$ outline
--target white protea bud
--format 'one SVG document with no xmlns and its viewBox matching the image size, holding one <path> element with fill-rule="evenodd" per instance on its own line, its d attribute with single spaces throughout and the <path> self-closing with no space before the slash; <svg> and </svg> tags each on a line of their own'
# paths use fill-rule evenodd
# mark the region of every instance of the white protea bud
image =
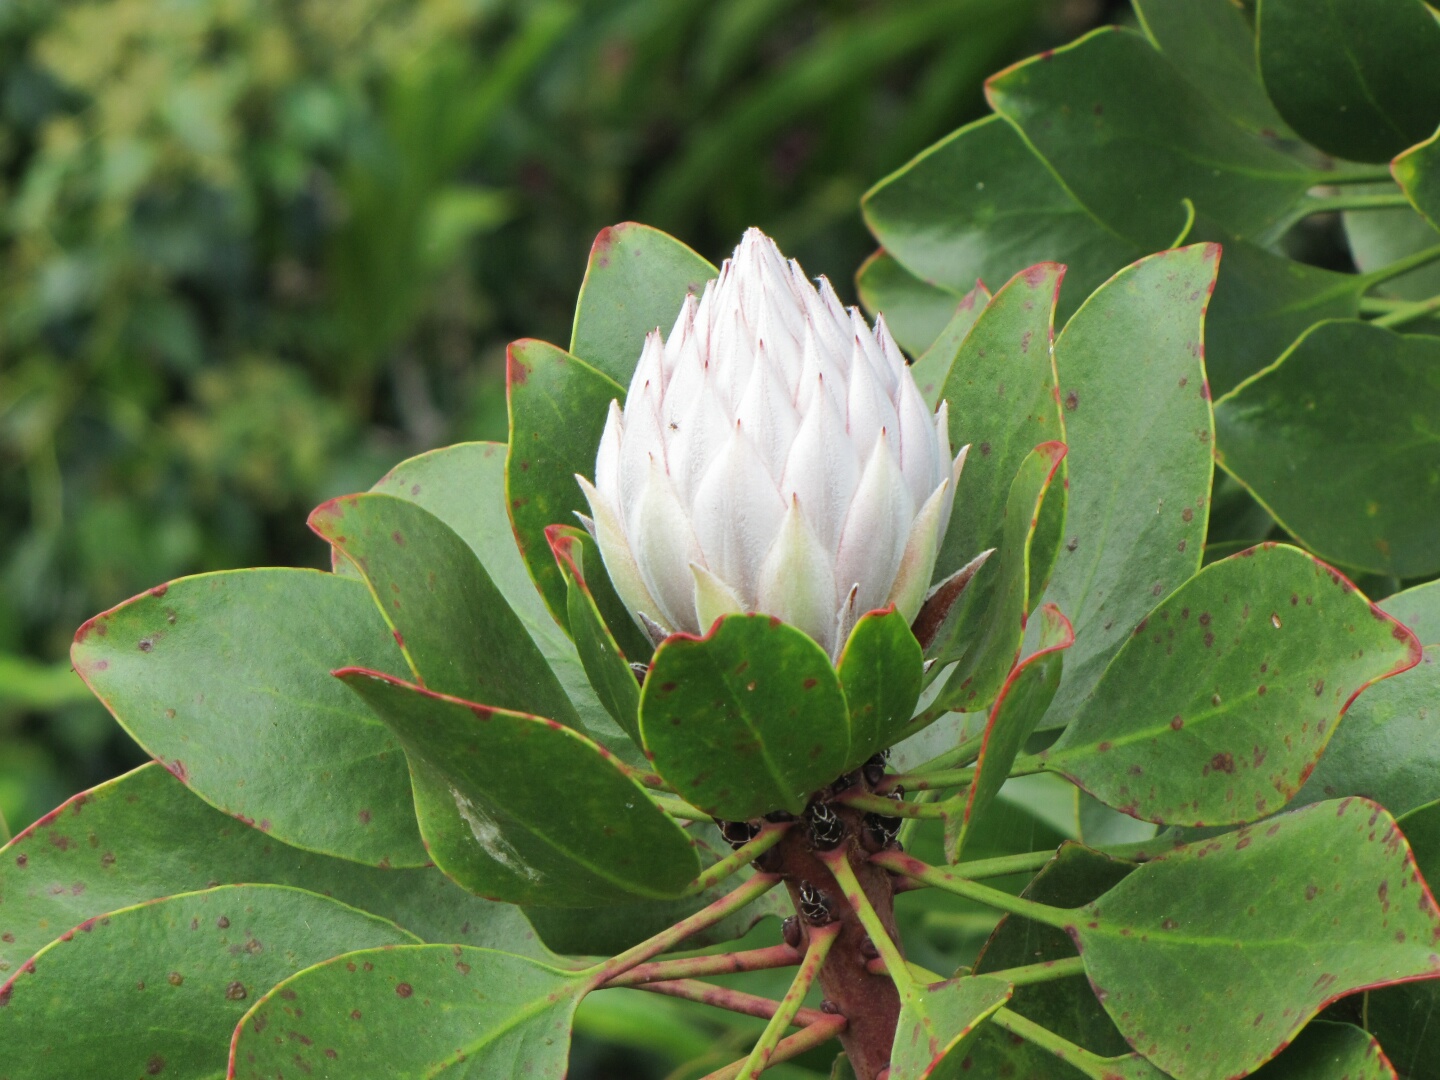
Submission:
<svg viewBox="0 0 1440 1080">
<path fill-rule="evenodd" d="M 594 483 L 578 477 L 592 508 L 591 528 L 616 591 L 643 627 L 647 620 L 666 632 L 701 633 L 724 613 L 763 612 L 795 625 L 836 657 L 860 614 L 890 604 L 912 620 L 924 600 L 965 454 L 950 458 L 947 405 L 929 411 L 897 346 L 879 317 L 873 331 L 857 309 L 846 309 L 824 277 L 816 285 L 761 232 L 752 228 L 699 298 L 688 296 L 667 341 L 656 328 L 647 338 L 623 407 L 613 402 L 596 460 Z"/>
</svg>

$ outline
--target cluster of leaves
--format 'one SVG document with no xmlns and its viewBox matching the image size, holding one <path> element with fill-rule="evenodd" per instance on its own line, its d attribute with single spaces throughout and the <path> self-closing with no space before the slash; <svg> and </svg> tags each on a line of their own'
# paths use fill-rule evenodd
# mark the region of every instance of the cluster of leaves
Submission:
<svg viewBox="0 0 1440 1080">
<path fill-rule="evenodd" d="M 80 618 L 152 583 L 185 573 L 260 563 L 308 564 L 318 551 L 299 523 L 318 500 L 368 484 L 398 458 L 462 438 L 504 437 L 503 344 L 523 332 L 563 333 L 588 241 L 602 225 L 634 213 L 717 245 L 758 221 L 815 264 L 844 279 L 867 243 L 853 206 L 863 187 L 973 112 L 982 75 L 1009 56 L 1048 4 L 1007 0 L 804 5 L 768 0 L 716 6 L 690 0 L 552 0 L 547 3 L 362 0 L 338 15 L 330 3 L 210 0 L 174 7 L 137 0 L 11 3 L 0 14 L 0 183 L 6 202 L 0 256 L 0 576 L 0 806 L 21 822 L 134 758 L 60 661 Z"/>
<path fill-rule="evenodd" d="M 1367 1019 L 1393 1052 L 1423 1063 L 1429 1006 L 1435 973 L 1440 914 L 1415 863 L 1433 864 L 1440 814 L 1431 735 L 1416 735 L 1437 686 L 1414 633 L 1440 642 L 1440 588 L 1418 587 L 1374 607 L 1340 574 L 1296 547 L 1270 544 L 1201 567 L 1212 470 L 1213 423 L 1200 341 L 1220 251 L 1200 244 L 1156 254 L 1120 271 L 1052 335 L 1062 267 L 1031 267 L 970 312 L 946 363 L 927 357 L 959 438 L 979 448 L 937 575 L 944 580 L 977 550 L 995 549 L 955 602 L 916 637 L 891 611 L 863 618 L 836 666 L 800 632 L 763 616 L 727 616 L 702 640 L 678 635 L 653 650 L 619 606 L 588 535 L 562 523 L 584 503 L 572 476 L 592 463 L 608 401 L 621 396 L 645 331 L 715 270 L 683 245 L 643 226 L 616 226 L 596 240 L 569 348 L 519 341 L 509 352 L 510 444 L 466 443 L 403 462 L 372 491 L 323 503 L 309 522 L 333 547 L 336 571 L 247 570 L 175 580 L 89 621 L 75 637 L 74 666 L 156 763 L 63 805 L 0 852 L 3 1028 L 25 1043 L 28 1075 L 75 1075 L 103 1067 L 192 1075 L 251 1077 L 336 1068 L 348 1075 L 563 1075 L 573 1014 L 585 994 L 630 984 L 772 1015 L 760 1044 L 777 1061 L 834 1036 L 843 1019 L 794 1011 L 833 936 L 814 929 L 794 991 L 778 1003 L 675 977 L 801 961 L 790 946 L 645 964 L 661 950 L 734 938 L 776 908 L 758 900 L 777 879 L 747 866 L 787 832 L 761 815 L 810 812 L 816 792 L 837 791 L 835 806 L 903 815 L 944 835 L 905 838 L 951 871 L 886 848 L 872 858 L 888 871 L 1007 913 L 972 968 L 948 980 L 899 958 L 839 851 L 831 891 L 866 918 L 902 998 L 894 1080 L 946 1075 L 968 1062 L 984 1075 L 1222 1078 L 1265 1069 L 1306 1077 L 1395 1075 L 1369 1030 L 1314 1016 L 1337 997 L 1372 988 Z M 1089 795 L 1136 818 L 1189 832 L 1016 856 L 976 860 L 976 839 L 1012 773 Z M 896 771 L 869 787 L 920 792 L 900 802 L 830 782 L 892 744 Z M 729 855 L 710 817 L 754 820 L 759 834 Z M 1040 869 L 1019 898 L 979 879 Z M 1333 740 L 1339 719 L 1361 690 L 1384 677 Z"/>
<path fill-rule="evenodd" d="M 961 591 L 941 590 L 912 629 L 885 611 L 864 618 L 837 663 L 784 623 L 742 615 L 653 647 L 621 609 L 588 534 L 571 526 L 611 398 L 622 398 L 644 335 L 715 269 L 667 235 L 631 224 L 604 231 L 593 249 L 568 348 L 520 340 L 508 352 L 510 444 L 465 443 L 405 461 L 369 492 L 323 503 L 309 524 L 334 550 L 334 571 L 255 570 L 181 578 L 85 623 L 71 652 L 75 667 L 155 763 L 65 804 L 0 850 L 0 1030 L 31 1075 L 216 1075 L 281 1074 L 563 1076 L 572 1024 L 635 987 L 770 1018 L 749 1057 L 710 1076 L 749 1076 L 792 1055 L 824 1068 L 851 1017 L 799 1008 L 835 936 L 812 925 L 804 955 L 789 942 L 715 955 L 654 957 L 740 938 L 776 907 L 750 861 L 841 813 L 903 818 L 904 854 L 885 842 L 824 853 L 819 907 L 859 917 L 900 1000 L 890 1080 L 964 1075 L 1147 1080 L 1433 1076 L 1440 912 L 1425 880 L 1440 875 L 1440 748 L 1431 719 L 1440 691 L 1440 584 L 1398 585 L 1432 573 L 1429 439 L 1430 300 L 1367 294 L 1412 283 L 1439 251 L 1433 238 L 1374 269 L 1340 275 L 1294 260 L 1297 221 L 1341 209 L 1358 258 L 1366 213 L 1431 228 L 1398 201 L 1428 197 L 1425 88 L 1387 88 L 1398 55 L 1424 54 L 1436 37 L 1396 2 L 1384 63 L 1355 63 L 1361 90 L 1395 134 L 1318 101 L 1353 84 L 1322 70 L 1348 5 L 1286 28 L 1290 0 L 1264 0 L 1255 33 L 1229 3 L 1138 1 L 1145 33 L 1110 30 L 1002 73 L 989 84 L 1000 115 L 964 129 L 873 190 L 864 206 L 885 250 L 861 270 L 862 293 L 900 327 L 927 399 L 949 402 L 952 444 L 973 446 L 936 572 L 938 584 L 990 551 Z M 898 901 L 899 941 L 857 881 L 854 859 L 921 887 Z M 744 994 L 716 973 L 797 966 L 779 1001 Z M 936 927 L 975 929 L 985 945 L 958 970 Z M 1401 190 L 1369 191 L 1385 171 L 1353 163 L 1397 152 Z M 1316 327 L 1316 281 L 1355 305 Z M 749 821 L 734 854 L 712 823 Z M 1321 557 L 1363 573 L 1378 606 Z M 1308 362 L 1305 343 L 1349 336 Z M 889 746 L 890 773 L 875 774 L 873 752 Z M 1217 460 L 1245 489 L 1216 485 Z"/>
</svg>

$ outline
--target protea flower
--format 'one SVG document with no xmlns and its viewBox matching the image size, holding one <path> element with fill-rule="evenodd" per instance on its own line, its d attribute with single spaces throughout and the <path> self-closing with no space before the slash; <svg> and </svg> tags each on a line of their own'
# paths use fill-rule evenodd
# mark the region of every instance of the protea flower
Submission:
<svg viewBox="0 0 1440 1080">
<path fill-rule="evenodd" d="M 704 632 L 718 616 L 736 612 L 765 612 L 798 627 L 836 657 L 860 614 L 891 604 L 912 620 L 925 597 L 965 453 L 950 459 L 947 407 L 930 412 L 882 318 L 871 328 L 857 308 L 846 309 L 824 277 L 816 285 L 760 231 L 752 228 L 699 298 L 687 296 L 667 341 L 657 329 L 648 334 L 623 407 L 613 401 L 595 464 L 595 484 L 579 477 L 594 516 L 589 525 L 620 598 L 652 635 Z"/>
</svg>

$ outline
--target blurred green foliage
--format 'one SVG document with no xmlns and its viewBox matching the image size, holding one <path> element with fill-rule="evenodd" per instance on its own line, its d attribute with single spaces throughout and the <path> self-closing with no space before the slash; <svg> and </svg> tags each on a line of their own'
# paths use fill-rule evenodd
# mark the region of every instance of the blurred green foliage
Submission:
<svg viewBox="0 0 1440 1080">
<path fill-rule="evenodd" d="M 591 238 L 604 225 L 635 217 L 683 237 L 712 258 L 725 254 L 746 225 L 757 224 L 844 291 L 870 244 L 857 212 L 858 197 L 875 180 L 981 109 L 980 79 L 1008 60 L 1068 38 L 1106 14 L 1095 0 L 246 0 L 10 0 L 0 5 L 0 812 L 17 824 L 139 759 L 68 669 L 67 644 L 81 620 L 155 583 L 195 571 L 258 564 L 318 564 L 324 547 L 304 533 L 305 510 L 331 495 L 364 488 L 401 457 L 464 438 L 504 438 L 503 345 L 521 335 L 563 340 Z"/>
</svg>

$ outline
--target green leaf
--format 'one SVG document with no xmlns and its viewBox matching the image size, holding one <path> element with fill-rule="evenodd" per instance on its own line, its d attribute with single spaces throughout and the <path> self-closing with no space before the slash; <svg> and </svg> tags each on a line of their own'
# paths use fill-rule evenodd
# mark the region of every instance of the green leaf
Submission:
<svg viewBox="0 0 1440 1080">
<path fill-rule="evenodd" d="M 437 692 L 472 699 L 490 706 L 545 716 L 577 729 L 581 727 L 579 716 L 537 647 L 468 545 L 433 514 L 413 503 L 383 493 L 345 496 L 323 504 L 310 515 L 310 528 L 350 559 L 362 574 L 416 681 Z"/>
<path fill-rule="evenodd" d="M 862 615 L 849 636 L 836 666 L 850 720 L 850 747 L 845 766 L 846 770 L 864 763 L 872 754 L 891 745 L 913 714 L 922 688 L 924 656 L 904 617 L 892 607 Z"/>
<path fill-rule="evenodd" d="M 991 295 L 982 282 L 977 284 L 961 298 L 953 313 L 939 334 L 911 367 L 911 373 L 926 403 L 932 410 L 938 407 L 945 385 L 963 342 L 990 302 Z"/>
<path fill-rule="evenodd" d="M 547 535 L 567 585 L 567 604 L 571 634 L 587 676 L 608 713 L 638 747 L 640 742 L 638 713 L 640 686 L 623 653 L 610 632 L 590 590 L 585 574 L 586 548 L 594 544 L 583 530 L 565 526 L 549 526 Z M 600 565 L 600 554 L 592 548 L 589 560 L 591 566 Z"/>
<path fill-rule="evenodd" d="M 1060 682 L 1064 653 L 1074 642 L 1073 628 L 1063 614 L 1052 605 L 1046 605 L 1040 612 L 1043 625 L 1039 637 L 1039 648 L 1012 668 L 992 705 L 970 788 L 954 800 L 955 813 L 945 819 L 946 857 L 951 864 L 959 861 L 975 820 L 984 814 L 1007 779 L 1015 759 L 1048 706 Z"/>
<path fill-rule="evenodd" d="M 1440 25 L 1422 0 L 1390 0 L 1382 5 L 1361 0 L 1260 0 L 1257 17 L 1259 67 L 1270 99 L 1296 132 L 1328 154 L 1359 161 L 1382 162 L 1433 133 L 1440 120 L 1440 87 L 1432 76 L 1440 63 Z"/>
<path fill-rule="evenodd" d="M 254 1005 L 236 1028 L 232 1053 L 234 1080 L 272 1080 L 291 1075 L 344 1076 L 350 1080 L 423 1080 L 451 1074 L 473 1080 L 510 1080 L 516 1076 L 563 1077 L 566 1072 L 574 1010 L 588 987 L 588 978 L 502 952 L 461 947 L 412 946 L 350 953 L 309 968 L 275 987 Z"/>
<path fill-rule="evenodd" d="M 552 345 L 527 338 L 510 344 L 507 356 L 507 379 L 510 419 L 510 438 L 506 464 L 507 505 L 521 554 L 552 615 L 563 626 L 568 625 L 565 584 L 544 534 L 551 524 L 574 524 L 576 512 L 588 513 L 588 506 L 574 475 L 591 476 L 610 401 L 624 401 L 625 389 L 602 373 Z"/>
<path fill-rule="evenodd" d="M 1307 1025 L 1288 1048 L 1276 1058 L 1252 1074 L 1257 1080 L 1395 1080 L 1395 1070 L 1378 1041 L 1365 1030 L 1352 1025 L 1316 1020 Z"/>
<path fill-rule="evenodd" d="M 924 281 L 912 274 L 882 249 L 869 256 L 856 272 L 856 287 L 861 301 L 872 316 L 883 314 L 890 331 L 902 348 L 912 356 L 919 356 L 932 346 L 947 325 L 958 313 L 964 299 L 958 291 Z"/>
<path fill-rule="evenodd" d="M 970 1068 L 964 1062 L 966 1051 L 982 1022 L 1009 1000 L 1013 988 L 1005 980 L 981 976 L 958 978 L 926 985 L 916 985 L 906 994 L 902 994 L 902 1005 L 896 1030 L 889 1076 L 896 1080 L 959 1080 Z"/>
<path fill-rule="evenodd" d="M 1420 646 L 1405 628 L 1370 603 L 1340 574 L 1295 547 L 1267 544 L 1208 566 L 1157 606 L 1118 653 L 1059 741 L 1042 755 L 1045 763 L 1106 803 L 1144 821 L 1197 826 L 1253 821 L 1282 807 L 1299 791 L 1353 699 L 1370 684 L 1416 665 Z"/>
<path fill-rule="evenodd" d="M 395 925 L 311 892 L 274 885 L 234 885 L 174 896 L 109 913 L 84 922 L 39 953 L 0 990 L 0 1023 L 24 1041 L 24 1075 L 32 1080 L 111 1076 L 213 1078 L 225 1070 L 229 1034 L 249 1005 L 277 982 L 312 964 L 357 948 L 408 945 L 418 940 Z"/>
<path fill-rule="evenodd" d="M 1432 979 L 1369 991 L 1366 1010 L 1368 1026 L 1380 1039 L 1391 1059 L 1405 1077 L 1420 1078 L 1440 1057 L 1440 1026 L 1433 1022 L 1440 1007 L 1440 980 Z M 1440 800 L 1406 813 L 1398 822 L 1411 846 L 1417 867 L 1429 882 L 1440 882 Z"/>
<path fill-rule="evenodd" d="M 505 482 L 505 445 L 488 442 L 461 443 L 412 458 L 395 467 L 371 490 L 412 501 L 438 517 L 471 547 L 510 609 L 519 617 L 579 713 L 587 729 L 600 733 L 609 730 L 608 714 L 590 684 L 573 643 L 551 615 L 521 557 L 506 509 Z M 652 650 L 648 640 L 629 625 L 620 627 L 619 637 L 630 647 L 642 649 L 634 658 L 647 661 Z M 355 576 L 359 575 L 349 561 L 335 551 L 335 561 Z M 608 587 L 608 578 L 591 574 L 592 585 Z M 617 740 L 617 752 L 625 754 L 624 740 Z"/>
<path fill-rule="evenodd" d="M 222 884 L 265 883 L 303 887 L 393 921 L 427 941 L 505 947 L 543 957 L 547 955 L 517 909 L 470 896 L 435 869 L 384 870 L 291 848 L 204 803 L 155 762 L 76 796 L 23 832 L 0 853 L 0 980 L 60 933 L 87 918 L 161 897 Z M 361 825 L 371 821 L 370 809 L 361 810 Z"/>
<path fill-rule="evenodd" d="M 942 397 L 948 403 L 950 444 L 970 448 L 956 491 L 957 513 L 953 514 L 936 562 L 935 579 L 945 578 L 984 550 L 1000 546 L 1006 527 L 1005 509 L 1017 471 L 1039 443 L 1064 440 L 1052 356 L 1054 306 L 1066 270 L 1050 262 L 1017 273 L 990 301 L 960 345 L 943 384 Z"/>
<path fill-rule="evenodd" d="M 1254 33 L 1241 6 L 1226 0 L 1132 0 L 1145 34 L 1173 65 L 1216 110 L 1249 131 L 1268 136 L 1287 136 L 1291 134 L 1267 96 L 1257 65 Z"/>
<path fill-rule="evenodd" d="M 644 742 L 656 768 L 685 799 L 706 812 L 722 819 L 745 820 L 779 809 L 801 813 L 812 794 L 844 772 L 854 742 L 843 692 L 825 651 L 801 631 L 765 615 L 732 615 L 719 620 L 703 638 L 674 634 L 658 648 L 641 693 L 640 722 Z"/>
<path fill-rule="evenodd" d="M 577 302 L 569 352 L 622 385 L 628 385 L 642 351 L 645 335 L 657 328 L 668 335 L 688 295 L 700 296 L 707 281 L 718 277 L 717 269 L 682 242 L 659 230 L 631 221 L 602 229 L 594 241 Z"/>
<path fill-rule="evenodd" d="M 353 668 L 335 673 L 393 729 L 408 755 L 421 834 L 436 865 L 459 884 L 481 895 L 518 904 L 572 906 L 679 896 L 700 869 L 687 835 L 653 804 L 641 786 L 622 772 L 611 755 L 580 734 L 553 721 L 481 705 L 426 690 L 378 673 Z"/>
<path fill-rule="evenodd" d="M 987 708 L 999 693 L 1020 652 L 1031 602 L 1029 591 L 1032 565 L 1053 561 L 1053 554 L 1039 550 L 1036 544 L 1044 503 L 1052 490 L 1063 496 L 1064 489 L 1053 484 L 1067 452 L 1063 442 L 1041 443 L 1023 460 L 1010 488 L 1003 519 L 1004 531 L 997 551 L 963 593 L 957 604 L 959 611 L 942 630 L 931 650 L 944 663 L 953 658 L 961 646 L 965 648 L 936 700 L 944 707 L 972 712 Z M 1058 545 L 1059 535 L 1056 531 L 1050 538 Z"/>
<path fill-rule="evenodd" d="M 1056 339 L 1055 355 L 1069 456 L 1066 537 L 1044 598 L 1064 611 L 1075 626 L 1076 644 L 1067 654 L 1062 682 L 1042 728 L 1059 727 L 1071 718 L 1110 660 L 1155 602 L 1196 572 L 1201 562 L 1212 474 L 1212 419 L 1203 363 L 1203 323 L 1207 299 L 1215 281 L 1219 247 L 1196 245 L 1150 256 L 1121 271 L 1085 302 Z"/>
<path fill-rule="evenodd" d="M 1436 229 L 1440 229 L 1440 130 L 1397 157 L 1392 164 L 1392 173 L 1414 206 Z"/>
<path fill-rule="evenodd" d="M 1285 528 L 1320 555 L 1347 566 L 1403 577 L 1425 576 L 1440 570 L 1440 505 L 1431 480 L 1440 469 L 1440 443 L 1431 435 L 1432 419 L 1440 410 L 1440 383 L 1433 375 L 1440 362 L 1440 339 L 1426 335 L 1405 335 L 1360 321 L 1337 321 L 1317 324 L 1271 366 L 1240 385 L 1216 405 L 1217 461 L 1251 491 Z"/>
<path fill-rule="evenodd" d="M 327 674 L 347 664 L 403 672 L 405 663 L 362 583 L 312 570 L 257 569 L 196 576 L 161 585 L 83 624 L 70 653 L 76 669 L 129 734 L 208 803 L 294 846 L 374 865 L 420 866 L 428 862 L 415 825 L 402 756 L 392 735 Z"/>
<path fill-rule="evenodd" d="M 1101 28 L 1068 45 L 1006 69 L 987 81 L 987 95 L 994 109 L 1015 124 L 1072 193 L 1102 221 L 1140 247 L 1151 250 L 1169 244 L 1185 224 L 1184 198 L 1228 231 L 1247 238 L 1261 236 L 1281 222 L 1321 176 L 1219 112 L 1140 33 L 1112 25 Z"/>
<path fill-rule="evenodd" d="M 961 128 L 876 185 L 861 201 L 866 223 L 885 249 L 915 276 L 958 291 L 969 290 L 977 280 L 1004 281 L 1025 268 L 1050 259 L 1068 265 L 1068 285 L 1059 308 L 1063 316 L 1118 269 L 1144 254 L 1141 248 L 1104 225 L 1068 191 L 1014 128 L 1002 118 L 991 116 Z"/>
<path fill-rule="evenodd" d="M 1142 865 L 1093 904 L 1077 911 L 1072 929 L 1093 986 L 1122 1034 L 1159 1068 L 1190 1080 L 1215 1080 L 1244 1075 L 1276 1055 L 1325 1004 L 1359 989 L 1440 975 L 1434 943 L 1440 935 L 1440 912 L 1415 870 L 1407 844 L 1388 812 L 1366 800 L 1350 799 L 1314 805 L 1229 834 L 1181 847 Z"/>
</svg>

